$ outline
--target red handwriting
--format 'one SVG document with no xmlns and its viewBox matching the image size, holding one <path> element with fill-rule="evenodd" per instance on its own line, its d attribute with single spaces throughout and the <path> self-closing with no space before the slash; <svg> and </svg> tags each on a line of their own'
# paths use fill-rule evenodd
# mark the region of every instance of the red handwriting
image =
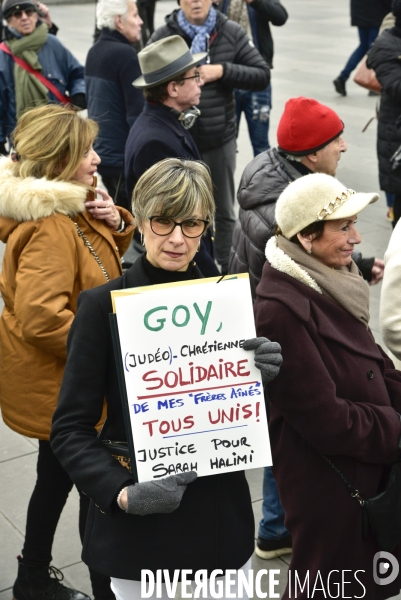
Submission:
<svg viewBox="0 0 401 600">
<path fill-rule="evenodd" d="M 200 366 L 196 366 L 191 361 L 186 368 L 179 367 L 177 371 L 169 371 L 162 375 L 156 370 L 149 371 L 143 374 L 142 379 L 147 383 L 153 383 L 145 388 L 149 390 L 159 389 L 163 386 L 170 388 L 180 388 L 204 381 L 211 381 L 212 379 L 221 380 L 232 377 L 246 377 L 250 375 L 250 371 L 247 368 L 248 359 L 244 359 L 234 362 L 226 361 L 219 359 L 218 364 L 212 364 L 207 367 Z"/>
<path fill-rule="evenodd" d="M 151 438 L 154 433 L 154 425 L 158 430 L 160 434 L 165 435 L 171 431 L 174 432 L 178 432 L 182 429 L 191 429 L 194 425 L 194 419 L 192 415 L 188 415 L 182 419 L 178 418 L 170 421 L 164 420 L 160 422 L 159 419 L 152 420 L 147 422 L 143 422 L 143 425 L 148 426 L 148 431 Z"/>
</svg>

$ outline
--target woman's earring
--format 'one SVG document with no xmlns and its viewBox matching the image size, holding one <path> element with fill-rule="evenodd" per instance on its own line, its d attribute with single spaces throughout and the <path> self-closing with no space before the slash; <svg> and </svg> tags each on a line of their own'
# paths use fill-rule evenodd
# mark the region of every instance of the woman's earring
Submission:
<svg viewBox="0 0 401 600">
<path fill-rule="evenodd" d="M 145 246 L 144 241 L 144 237 L 142 231 L 141 234 L 141 245 L 144 246 Z"/>
<path fill-rule="evenodd" d="M 309 255 L 312 254 L 312 249 L 310 248 L 311 249 L 307 249 L 307 252 Z"/>
<path fill-rule="evenodd" d="M 201 241 L 200 241 L 197 249 L 196 252 L 197 254 L 200 250 L 201 244 Z"/>
</svg>

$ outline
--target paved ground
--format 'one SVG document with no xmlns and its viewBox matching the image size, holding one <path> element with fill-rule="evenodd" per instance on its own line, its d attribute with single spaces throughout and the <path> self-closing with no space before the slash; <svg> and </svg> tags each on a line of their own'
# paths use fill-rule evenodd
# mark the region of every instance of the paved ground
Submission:
<svg viewBox="0 0 401 600">
<path fill-rule="evenodd" d="M 348 84 L 349 95 L 345 98 L 339 97 L 334 91 L 332 83 L 356 44 L 357 32 L 349 26 L 349 0 L 331 2 L 316 0 L 282 0 L 291 15 L 288 23 L 283 28 L 273 28 L 276 54 L 273 76 L 273 103 L 270 142 L 275 145 L 275 130 L 286 100 L 290 97 L 302 95 L 313 97 L 337 110 L 345 124 L 345 136 L 350 148 L 341 161 L 337 176 L 348 186 L 358 191 L 378 191 L 377 169 L 375 147 L 376 121 L 362 134 L 362 128 L 375 113 L 376 99 L 369 97 L 365 91 L 352 82 Z M 15 434 L 0 422 L 0 429 L 0 573 L 0 600 L 10 600 L 12 596 L 11 588 L 16 572 L 16 557 L 20 552 L 23 539 L 26 509 L 35 480 L 36 442 Z M 63 513 L 56 535 L 53 554 L 54 564 L 63 570 L 69 583 L 82 591 L 90 593 L 86 567 L 80 562 L 80 547 L 77 524 L 77 494 L 73 491 Z M 86 53 L 91 44 L 94 20 L 94 4 L 83 3 L 79 5 L 52 6 L 53 18 L 60 28 L 59 37 L 81 61 L 85 60 Z M 383 194 L 379 202 L 367 209 L 359 218 L 359 227 L 364 239 L 361 248 L 365 256 L 383 256 L 392 229 L 385 219 L 385 199 Z M 238 146 L 237 181 L 252 156 L 245 124 L 242 122 Z M 262 470 L 248 471 L 256 521 L 260 519 Z M 254 569 L 280 569 L 280 581 L 279 592 L 283 592 L 288 560 L 262 561 L 254 557 Z M 371 289 L 371 325 L 377 339 L 381 340 L 378 325 L 379 285 Z M 163 0 L 157 3 L 156 25 L 162 24 L 164 15 L 177 6 L 173 0 Z M 0 245 L 0 258 L 5 247 Z"/>
</svg>

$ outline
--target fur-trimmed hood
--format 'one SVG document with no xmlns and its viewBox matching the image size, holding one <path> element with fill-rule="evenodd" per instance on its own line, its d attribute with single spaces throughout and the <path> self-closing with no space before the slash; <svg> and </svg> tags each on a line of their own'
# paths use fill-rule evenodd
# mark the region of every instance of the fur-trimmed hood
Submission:
<svg viewBox="0 0 401 600">
<path fill-rule="evenodd" d="M 38 179 L 31 177 L 23 179 L 14 175 L 14 164 L 9 157 L 0 157 L 0 238 L 5 242 L 10 232 L 20 223 L 50 216 L 56 213 L 72 216 L 85 211 L 84 203 L 87 193 L 86 188 L 73 183 L 49 180 L 42 178 Z"/>
<path fill-rule="evenodd" d="M 265 256 L 273 268 L 286 274 L 296 279 L 321 294 L 322 294 L 322 290 L 315 280 L 299 265 L 289 256 L 278 247 L 276 237 L 274 236 L 269 239 L 266 245 Z"/>
</svg>

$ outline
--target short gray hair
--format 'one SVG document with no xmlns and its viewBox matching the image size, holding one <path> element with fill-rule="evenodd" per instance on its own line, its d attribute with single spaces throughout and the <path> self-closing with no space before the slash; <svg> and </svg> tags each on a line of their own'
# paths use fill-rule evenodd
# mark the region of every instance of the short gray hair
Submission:
<svg viewBox="0 0 401 600">
<path fill-rule="evenodd" d="M 293 155 L 287 153 L 286 152 L 285 157 L 287 160 L 301 163 L 302 161 L 303 156 L 299 156 Z"/>
<path fill-rule="evenodd" d="M 200 212 L 197 216 L 206 220 L 212 225 L 215 211 L 215 205 L 213 195 L 213 185 L 208 167 L 203 162 L 170 158 L 156 163 L 145 172 L 139 179 L 134 189 L 132 200 L 132 211 L 138 227 L 142 227 L 145 220 L 156 214 L 167 217 L 176 218 L 184 218 Z"/>
<path fill-rule="evenodd" d="M 124 17 L 128 11 L 128 2 L 136 2 L 136 0 L 99 0 L 96 7 L 96 18 L 98 30 L 107 27 L 112 30 L 116 29 L 114 20 L 115 16 L 119 16 Z"/>
</svg>

